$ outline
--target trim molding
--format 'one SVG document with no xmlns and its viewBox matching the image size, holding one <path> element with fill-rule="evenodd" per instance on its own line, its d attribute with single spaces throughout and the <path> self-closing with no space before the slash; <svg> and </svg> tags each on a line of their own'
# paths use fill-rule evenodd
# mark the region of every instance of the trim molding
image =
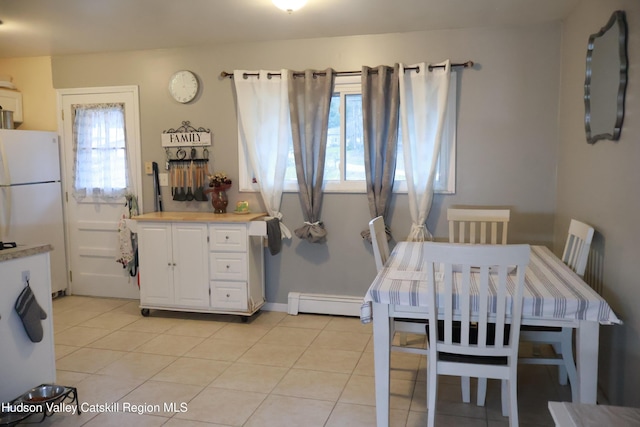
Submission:
<svg viewBox="0 0 640 427">
<path fill-rule="evenodd" d="M 310 294 L 295 292 L 288 293 L 288 314 L 293 315 L 300 313 L 312 313 L 360 317 L 360 309 L 363 300 L 362 297 L 321 294 Z"/>
</svg>

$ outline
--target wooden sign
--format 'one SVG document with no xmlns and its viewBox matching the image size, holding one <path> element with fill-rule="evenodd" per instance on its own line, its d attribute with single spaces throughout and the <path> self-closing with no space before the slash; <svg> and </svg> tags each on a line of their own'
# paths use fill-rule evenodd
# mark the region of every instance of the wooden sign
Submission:
<svg viewBox="0 0 640 427">
<path fill-rule="evenodd" d="M 174 133 L 164 133 L 161 135 L 163 147 L 173 147 L 196 146 L 211 146 L 211 133 L 207 132 L 176 132 Z"/>
</svg>

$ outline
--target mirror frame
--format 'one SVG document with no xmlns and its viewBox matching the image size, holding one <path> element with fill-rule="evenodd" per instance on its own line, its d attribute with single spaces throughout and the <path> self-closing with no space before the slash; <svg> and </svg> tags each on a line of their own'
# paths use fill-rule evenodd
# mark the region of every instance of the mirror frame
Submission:
<svg viewBox="0 0 640 427">
<path fill-rule="evenodd" d="M 624 114 L 625 90 L 626 92 L 628 63 L 627 56 L 627 28 L 625 11 L 615 11 L 611 16 L 607 24 L 597 33 L 590 35 L 588 45 L 586 61 L 586 72 L 584 93 L 585 111 L 585 127 L 587 142 L 591 144 L 603 139 L 617 141 L 620 137 Z M 620 65 L 616 119 L 613 130 L 613 134 L 607 133 L 592 135 L 591 128 L 591 107 L 590 103 L 591 91 L 591 77 L 592 71 L 591 66 L 594 46 L 594 42 L 597 38 L 601 37 L 608 31 L 613 28 L 617 24 L 619 34 L 618 41 Z"/>
</svg>

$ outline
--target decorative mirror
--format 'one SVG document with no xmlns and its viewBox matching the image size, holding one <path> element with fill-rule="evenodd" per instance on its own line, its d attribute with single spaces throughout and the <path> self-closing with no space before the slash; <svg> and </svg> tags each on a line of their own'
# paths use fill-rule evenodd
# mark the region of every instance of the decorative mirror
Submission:
<svg viewBox="0 0 640 427">
<path fill-rule="evenodd" d="M 585 94 L 585 125 L 587 141 L 592 144 L 599 140 L 604 139 L 615 141 L 619 139 L 624 116 L 624 102 L 627 79 L 627 52 L 626 48 L 627 28 L 624 11 L 616 11 L 612 15 L 607 24 L 597 33 L 591 35 L 589 39 L 586 63 Z"/>
</svg>

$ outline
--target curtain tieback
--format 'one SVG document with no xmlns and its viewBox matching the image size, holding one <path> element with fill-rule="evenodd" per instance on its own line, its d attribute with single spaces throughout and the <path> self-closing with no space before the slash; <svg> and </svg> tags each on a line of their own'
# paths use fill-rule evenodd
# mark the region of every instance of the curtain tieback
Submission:
<svg viewBox="0 0 640 427">
<path fill-rule="evenodd" d="M 306 225 L 313 226 L 318 226 L 321 222 L 322 221 L 318 221 L 311 223 L 313 222 L 304 221 L 305 226 Z"/>
<path fill-rule="evenodd" d="M 273 215 L 269 216 L 268 215 L 265 219 L 277 218 L 280 222 L 280 227 L 281 231 L 282 239 L 291 239 L 292 235 L 290 229 L 282 222 L 283 216 L 284 215 L 280 212 L 276 211 Z"/>
<path fill-rule="evenodd" d="M 430 241 L 434 239 L 432 235 L 427 228 L 425 223 L 419 224 L 413 223 L 411 227 L 410 235 L 408 239 L 410 241 Z"/>
</svg>

